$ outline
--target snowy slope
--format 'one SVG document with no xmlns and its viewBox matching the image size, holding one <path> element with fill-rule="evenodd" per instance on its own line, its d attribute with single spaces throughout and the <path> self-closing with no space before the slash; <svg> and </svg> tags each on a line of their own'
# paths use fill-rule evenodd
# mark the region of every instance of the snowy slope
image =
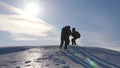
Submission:
<svg viewBox="0 0 120 68">
<path fill-rule="evenodd" d="M 88 47 L 72 46 L 73 45 L 69 46 L 67 50 L 62 49 L 60 50 L 58 46 L 31 46 L 27 47 L 23 46 L 19 47 L 12 47 L 0 48 L 0 68 L 120 68 L 120 52 L 110 50 L 101 48 L 92 47 Z"/>
</svg>

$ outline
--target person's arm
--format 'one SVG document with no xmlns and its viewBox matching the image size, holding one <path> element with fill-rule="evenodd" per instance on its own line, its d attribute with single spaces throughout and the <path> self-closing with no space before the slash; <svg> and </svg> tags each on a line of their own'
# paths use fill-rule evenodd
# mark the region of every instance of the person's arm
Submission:
<svg viewBox="0 0 120 68">
<path fill-rule="evenodd" d="M 69 35 L 72 35 L 72 33 L 70 29 L 69 31 Z"/>
</svg>

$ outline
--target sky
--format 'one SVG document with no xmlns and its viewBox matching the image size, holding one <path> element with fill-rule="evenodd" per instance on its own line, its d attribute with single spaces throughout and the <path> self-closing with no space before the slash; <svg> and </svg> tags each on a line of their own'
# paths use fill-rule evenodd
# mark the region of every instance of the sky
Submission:
<svg viewBox="0 0 120 68">
<path fill-rule="evenodd" d="M 80 32 L 81 36 L 81 38 L 77 40 L 77 44 L 81 46 L 88 46 L 101 47 L 108 48 L 116 50 L 120 50 L 120 26 L 119 28 L 120 22 L 119 24 L 120 20 L 120 1 L 118 0 L 0 0 L 0 46 L 10 46 L 37 45 L 59 45 L 60 43 L 60 35 L 62 27 L 69 25 L 71 26 L 71 30 L 74 26 L 76 29 L 76 30 Z M 35 3 L 35 5 L 39 8 L 37 9 L 36 10 L 34 6 L 33 8 L 33 4 L 31 7 L 27 7 L 28 3 L 29 5 L 31 3 Z M 70 39 L 72 38 L 71 36 Z"/>
</svg>

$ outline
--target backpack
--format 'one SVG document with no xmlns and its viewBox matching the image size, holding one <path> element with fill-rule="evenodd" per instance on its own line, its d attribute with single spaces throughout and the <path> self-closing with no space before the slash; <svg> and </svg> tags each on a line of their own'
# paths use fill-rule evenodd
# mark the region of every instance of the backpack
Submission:
<svg viewBox="0 0 120 68">
<path fill-rule="evenodd" d="M 79 32 L 77 30 L 75 33 L 76 38 L 80 38 L 81 36 Z"/>
</svg>

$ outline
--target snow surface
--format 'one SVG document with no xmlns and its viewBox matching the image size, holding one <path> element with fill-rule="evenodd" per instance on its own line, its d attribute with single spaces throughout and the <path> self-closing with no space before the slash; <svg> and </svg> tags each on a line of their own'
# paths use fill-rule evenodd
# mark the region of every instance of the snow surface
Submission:
<svg viewBox="0 0 120 68">
<path fill-rule="evenodd" d="M 0 68 L 120 68 L 120 52 L 115 51 L 107 49 L 100 48 L 94 47 L 83 47 L 70 45 L 67 50 L 61 49 L 59 49 L 59 46 L 29 46 L 13 47 L 8 47 L 0 48 Z"/>
</svg>

